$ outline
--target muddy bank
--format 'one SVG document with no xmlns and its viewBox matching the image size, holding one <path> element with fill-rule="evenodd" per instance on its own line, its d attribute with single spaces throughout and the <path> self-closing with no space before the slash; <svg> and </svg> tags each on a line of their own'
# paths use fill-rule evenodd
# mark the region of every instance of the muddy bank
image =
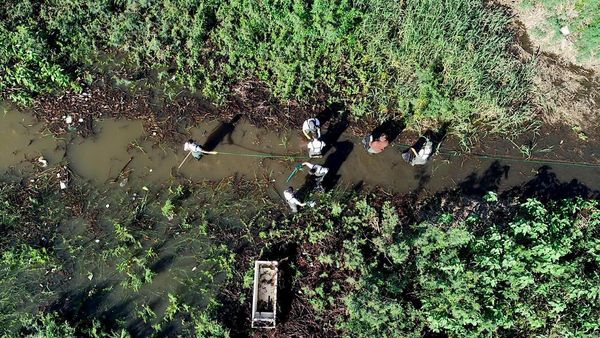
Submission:
<svg viewBox="0 0 600 338">
<path fill-rule="evenodd" d="M 27 114 L 8 109 L 1 119 L 0 170 L 22 177 L 40 168 L 39 157 L 45 157 L 50 167 L 60 164 L 68 165 L 74 175 L 98 187 L 120 189 L 139 188 L 143 186 L 158 186 L 179 179 L 187 179 L 193 182 L 216 181 L 234 175 L 240 175 L 252 180 L 267 182 L 272 186 L 271 197 L 279 198 L 279 193 L 289 185 L 300 188 L 305 182 L 306 172 L 302 171 L 286 182 L 295 165 L 307 160 L 306 142 L 298 131 L 275 132 L 256 127 L 243 117 L 233 123 L 214 121 L 202 122 L 195 127 L 184 130 L 180 138 L 193 137 L 208 149 L 223 153 L 237 154 L 206 155 L 200 161 L 189 160 L 177 171 L 178 166 L 185 157 L 181 144 L 156 143 L 152 133 L 144 130 L 144 120 L 106 119 L 93 124 L 93 134 L 83 137 L 72 131 L 61 138 L 46 134 L 42 125 Z M 504 190 L 530 180 L 536 176 L 545 163 L 520 161 L 523 157 L 511 142 L 504 140 L 491 140 L 472 150 L 493 157 L 487 158 L 460 155 L 447 152 L 454 147 L 451 140 L 442 145 L 442 152 L 425 166 L 412 167 L 403 161 L 400 155 L 414 136 L 402 133 L 395 143 L 380 155 L 369 155 L 362 146 L 360 140 L 347 130 L 347 122 L 334 119 L 324 125 L 323 134 L 330 147 L 323 158 L 309 161 L 330 167 L 328 189 L 337 186 L 379 186 L 393 193 L 413 192 L 430 194 L 461 185 L 466 192 L 482 193 L 488 190 Z M 529 155 L 538 158 L 600 163 L 597 144 L 575 145 L 576 137 L 548 132 L 530 141 Z M 586 167 L 567 165 L 547 165 L 545 170 L 564 182 L 576 181 L 594 190 L 600 190 L 600 167 Z M 513 156 L 515 161 L 496 160 L 492 155 Z M 285 157 L 267 158 L 274 154 Z"/>
</svg>

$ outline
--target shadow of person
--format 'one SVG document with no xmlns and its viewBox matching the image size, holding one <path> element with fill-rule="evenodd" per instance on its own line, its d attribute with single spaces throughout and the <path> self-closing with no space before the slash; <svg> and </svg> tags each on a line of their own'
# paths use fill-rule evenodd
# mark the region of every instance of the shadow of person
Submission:
<svg viewBox="0 0 600 338">
<path fill-rule="evenodd" d="M 316 181 L 315 177 L 307 173 L 306 176 L 304 184 L 297 190 L 295 194 L 298 199 L 303 202 L 307 202 L 307 200 L 310 196 L 311 192 L 315 191 L 316 185 Z"/>
<path fill-rule="evenodd" d="M 211 151 L 215 149 L 217 145 L 223 141 L 227 136 L 229 145 L 234 142 L 231 138 L 231 135 L 235 128 L 235 124 L 239 121 L 242 115 L 237 113 L 229 122 L 222 122 L 207 138 L 202 148 L 207 151 Z"/>
<path fill-rule="evenodd" d="M 437 132 L 435 132 L 431 130 L 427 130 L 424 134 L 423 136 L 427 137 L 432 143 L 432 147 L 434 150 L 434 154 L 438 149 L 441 145 L 447 135 L 449 127 L 449 123 L 444 123 Z"/>
<path fill-rule="evenodd" d="M 398 136 L 402 132 L 406 126 L 404 120 L 395 120 L 390 118 L 374 129 L 371 133 L 374 139 L 379 138 L 381 134 L 387 134 L 387 139 L 390 143 L 394 141 Z"/>
<path fill-rule="evenodd" d="M 352 142 L 348 141 L 342 141 L 334 144 L 335 151 L 328 156 L 325 160 L 323 166 L 329 169 L 329 171 L 325 177 L 322 184 L 326 192 L 334 187 L 335 187 L 341 176 L 338 172 L 342 165 L 346 160 L 352 151 L 354 146 Z"/>
<path fill-rule="evenodd" d="M 338 140 L 345 130 L 348 128 L 349 124 L 347 117 L 347 113 L 345 112 L 340 115 L 340 116 L 336 118 L 335 122 L 330 125 L 326 132 L 322 135 L 321 140 L 325 142 L 325 146 L 321 154 L 326 154 L 333 146 Z"/>
<path fill-rule="evenodd" d="M 523 198 L 536 198 L 543 201 L 578 197 L 587 198 L 596 198 L 600 197 L 600 192 L 592 190 L 574 178 L 568 182 L 561 182 L 558 178 L 555 173 L 551 172 L 551 167 L 545 165 L 539 168 L 538 172 L 534 178 L 523 185 L 513 188 L 505 193 L 508 196 L 517 196 Z"/>
<path fill-rule="evenodd" d="M 333 103 L 323 110 L 323 111 L 316 115 L 316 118 L 320 121 L 321 125 L 323 125 L 337 115 L 344 111 L 344 106 L 340 103 Z"/>
<path fill-rule="evenodd" d="M 494 161 L 486 171 L 481 175 L 478 176 L 476 172 L 471 173 L 464 181 L 459 184 L 459 188 L 465 195 L 480 195 L 482 196 L 489 191 L 496 191 L 503 177 L 507 179 L 510 168 L 510 166 L 504 165 L 500 165 L 500 161 Z"/>
</svg>

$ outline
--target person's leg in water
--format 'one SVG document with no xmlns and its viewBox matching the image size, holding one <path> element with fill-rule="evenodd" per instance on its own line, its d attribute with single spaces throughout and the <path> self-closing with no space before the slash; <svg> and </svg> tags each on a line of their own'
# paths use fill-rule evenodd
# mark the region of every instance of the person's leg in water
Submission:
<svg viewBox="0 0 600 338">
<path fill-rule="evenodd" d="M 317 177 L 315 180 L 315 191 L 320 192 L 325 192 L 325 189 L 322 184 L 323 180 L 323 177 Z"/>
</svg>

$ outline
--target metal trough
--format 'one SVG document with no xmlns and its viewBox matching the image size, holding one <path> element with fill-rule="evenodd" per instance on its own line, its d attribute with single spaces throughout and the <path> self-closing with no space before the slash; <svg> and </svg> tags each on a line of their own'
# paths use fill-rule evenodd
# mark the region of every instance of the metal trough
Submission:
<svg viewBox="0 0 600 338">
<path fill-rule="evenodd" d="M 255 261 L 254 286 L 252 308 L 252 328 L 275 328 L 276 320 L 277 298 L 278 261 Z"/>
</svg>

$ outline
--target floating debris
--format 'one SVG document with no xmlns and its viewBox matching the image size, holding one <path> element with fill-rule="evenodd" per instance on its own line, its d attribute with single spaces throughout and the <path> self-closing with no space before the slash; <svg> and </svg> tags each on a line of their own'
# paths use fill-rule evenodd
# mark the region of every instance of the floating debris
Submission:
<svg viewBox="0 0 600 338">
<path fill-rule="evenodd" d="M 38 161 L 41 165 L 42 168 L 44 168 L 48 166 L 48 161 L 42 156 L 41 155 L 38 159 Z"/>
</svg>

